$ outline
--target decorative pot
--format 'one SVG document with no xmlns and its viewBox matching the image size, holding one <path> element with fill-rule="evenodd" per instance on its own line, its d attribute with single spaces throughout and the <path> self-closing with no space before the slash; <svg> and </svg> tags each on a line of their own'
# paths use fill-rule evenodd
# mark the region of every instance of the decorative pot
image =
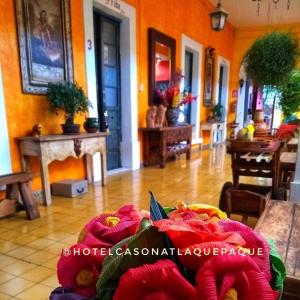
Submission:
<svg viewBox="0 0 300 300">
<path fill-rule="evenodd" d="M 180 112 L 179 108 L 168 108 L 166 114 L 167 122 L 168 120 L 168 125 L 171 127 L 177 126 L 178 125 L 178 121 L 180 113 Z"/>
<path fill-rule="evenodd" d="M 80 124 L 61 124 L 62 130 L 63 130 L 63 134 L 70 135 L 75 134 L 79 134 L 80 132 Z"/>
<path fill-rule="evenodd" d="M 90 117 L 88 118 L 86 118 L 86 120 L 83 125 L 85 130 L 89 133 L 95 133 L 99 131 L 99 127 L 100 127 L 99 123 L 98 118 Z"/>
</svg>

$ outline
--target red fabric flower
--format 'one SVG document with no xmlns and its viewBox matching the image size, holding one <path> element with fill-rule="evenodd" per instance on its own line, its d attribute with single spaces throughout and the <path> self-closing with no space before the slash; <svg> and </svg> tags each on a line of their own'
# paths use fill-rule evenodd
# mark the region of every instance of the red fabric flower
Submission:
<svg viewBox="0 0 300 300">
<path fill-rule="evenodd" d="M 215 256 L 206 262 L 200 269 L 196 277 L 197 288 L 197 300 L 218 300 L 224 299 L 229 292 L 235 291 L 237 299 L 250 300 L 264 299 L 265 300 L 276 300 L 279 293 L 272 290 L 269 283 L 264 274 L 250 256 L 245 256 L 235 255 L 233 256 L 228 255 L 224 256 Z"/>
<path fill-rule="evenodd" d="M 101 271 L 102 263 L 104 258 L 98 249 L 92 249 L 87 246 L 83 244 L 76 244 L 67 250 L 63 250 L 60 258 L 57 264 L 57 275 L 59 283 L 61 284 L 63 288 L 72 288 L 74 292 L 84 296 L 90 297 L 96 294 L 96 283 L 99 277 Z"/>
<path fill-rule="evenodd" d="M 210 242 L 221 241 L 226 242 L 232 244 L 241 245 L 245 245 L 245 240 L 238 234 L 234 232 L 224 232 L 220 226 L 218 226 L 218 223 L 206 223 L 200 220 L 193 219 L 186 221 L 160 220 L 153 223 L 158 227 L 161 232 L 166 232 L 172 241 L 175 247 L 181 249 L 188 247 L 192 245 L 197 244 L 204 242 Z"/>
<path fill-rule="evenodd" d="M 191 300 L 195 299 L 196 290 L 180 273 L 176 265 L 172 261 L 165 259 L 167 260 L 160 260 L 153 264 L 146 264 L 138 268 L 130 269 L 120 278 L 118 286 L 114 295 L 113 300 L 154 300 L 180 300 L 184 299 Z"/>
<path fill-rule="evenodd" d="M 133 205 L 125 205 L 116 212 L 114 213 L 105 213 L 91 220 L 85 227 L 81 233 L 77 242 L 81 242 L 91 247 L 102 248 L 110 248 L 115 244 L 128 237 L 135 234 L 139 228 L 139 224 L 142 218 L 142 214 L 136 211 Z"/>
</svg>

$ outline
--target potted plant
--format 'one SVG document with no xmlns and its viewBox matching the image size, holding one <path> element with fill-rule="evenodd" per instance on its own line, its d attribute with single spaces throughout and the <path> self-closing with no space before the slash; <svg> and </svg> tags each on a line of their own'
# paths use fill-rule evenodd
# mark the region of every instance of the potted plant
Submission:
<svg viewBox="0 0 300 300">
<path fill-rule="evenodd" d="M 58 83 L 49 83 L 48 88 L 47 97 L 50 104 L 49 110 L 57 114 L 59 110 L 63 110 L 65 113 L 65 124 L 62 124 L 63 134 L 78 134 L 80 130 L 80 124 L 74 124 L 74 118 L 76 114 L 87 112 L 88 108 L 91 104 L 84 92 L 81 86 L 76 83 L 66 82 L 60 82 Z"/>
<path fill-rule="evenodd" d="M 279 87 L 279 89 L 281 93 L 280 101 L 279 103 L 283 113 L 286 120 L 292 119 L 293 115 L 298 112 L 299 112 L 300 108 L 300 70 L 298 70 L 293 72 L 286 82 Z"/>
<path fill-rule="evenodd" d="M 261 37 L 256 40 L 247 52 L 244 58 L 245 69 L 247 74 L 252 80 L 254 84 L 253 99 L 253 106 L 252 110 L 254 116 L 256 108 L 257 98 L 260 88 L 267 85 L 275 87 L 281 85 L 289 76 L 294 69 L 297 63 L 297 59 L 299 55 L 299 43 L 296 37 L 292 33 L 276 32 Z"/>
</svg>

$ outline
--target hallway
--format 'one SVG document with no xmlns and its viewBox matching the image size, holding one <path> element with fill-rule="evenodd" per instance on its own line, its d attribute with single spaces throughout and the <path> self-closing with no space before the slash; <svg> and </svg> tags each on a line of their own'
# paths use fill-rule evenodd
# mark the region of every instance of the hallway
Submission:
<svg viewBox="0 0 300 300">
<path fill-rule="evenodd" d="M 214 205 L 218 205 L 219 194 L 225 181 L 231 181 L 230 157 L 226 155 L 224 145 L 210 151 L 199 152 L 197 148 L 192 151 L 192 159 L 188 161 L 183 157 L 167 164 L 166 168 L 161 169 L 156 166 L 145 168 L 132 172 L 118 174 L 109 177 L 107 186 L 103 188 L 99 185 L 91 186 L 88 194 L 74 199 L 57 197 L 53 197 L 53 203 L 51 207 L 40 206 L 41 218 L 33 221 L 26 221 L 24 211 L 13 217 L 0 220 L 0 231 L 1 235 L 0 242 L 0 299 L 47 299 L 52 289 L 58 286 L 56 275 L 56 264 L 62 248 L 66 248 L 76 242 L 78 235 L 84 224 L 99 213 L 105 211 L 114 211 L 123 204 L 131 202 L 141 209 L 149 209 L 149 199 L 148 190 L 152 191 L 163 206 L 175 205 L 179 200 L 188 203 L 204 203 Z"/>
</svg>

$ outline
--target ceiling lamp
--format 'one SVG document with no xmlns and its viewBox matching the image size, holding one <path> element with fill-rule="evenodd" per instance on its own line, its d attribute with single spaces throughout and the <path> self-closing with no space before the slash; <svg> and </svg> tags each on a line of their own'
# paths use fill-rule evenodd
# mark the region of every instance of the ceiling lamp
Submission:
<svg viewBox="0 0 300 300">
<path fill-rule="evenodd" d="M 216 31 L 220 31 L 224 29 L 225 24 L 228 14 L 221 6 L 221 1 L 219 0 L 217 7 L 209 14 L 211 19 L 211 25 L 212 29 Z"/>
</svg>

